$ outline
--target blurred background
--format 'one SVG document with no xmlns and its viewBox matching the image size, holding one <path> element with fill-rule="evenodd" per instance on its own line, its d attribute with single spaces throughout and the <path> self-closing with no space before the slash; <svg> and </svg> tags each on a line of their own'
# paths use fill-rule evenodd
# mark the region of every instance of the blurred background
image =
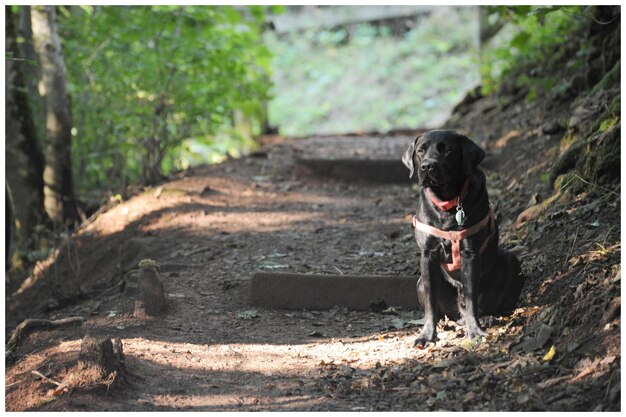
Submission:
<svg viewBox="0 0 626 417">
<path fill-rule="evenodd" d="M 389 6 L 325 7 L 291 7 L 282 14 L 269 17 L 275 28 L 265 33 L 266 43 L 275 56 L 272 66 L 273 97 L 269 104 L 269 121 L 287 135 L 301 135 L 363 131 L 385 131 L 399 128 L 438 127 L 449 116 L 452 106 L 462 98 L 467 90 L 479 84 L 480 76 L 478 61 L 479 38 L 478 7 Z"/>
<path fill-rule="evenodd" d="M 529 100 L 542 88 L 566 95 L 577 78 L 545 77 L 544 58 L 589 18 L 589 8 L 578 6 L 537 7 L 525 6 L 162 6 L 79 6 L 5 6 L 5 11 L 6 209 L 22 217 L 14 222 L 23 248 L 38 248 L 41 232 L 71 229 L 108 202 L 122 200 L 136 190 L 160 182 L 172 174 L 200 164 L 211 164 L 254 151 L 267 135 L 287 137 L 432 128 L 442 125 L 460 101 L 499 90 L 504 79 L 513 80 L 513 90 L 523 84 Z M 583 38 L 579 52 L 581 58 L 590 53 Z M 504 77 L 512 71 L 519 71 L 512 77 Z"/>
</svg>

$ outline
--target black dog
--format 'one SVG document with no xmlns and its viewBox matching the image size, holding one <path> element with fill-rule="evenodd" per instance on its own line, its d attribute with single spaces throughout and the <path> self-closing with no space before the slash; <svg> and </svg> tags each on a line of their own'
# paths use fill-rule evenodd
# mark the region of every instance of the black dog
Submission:
<svg viewBox="0 0 626 417">
<path fill-rule="evenodd" d="M 415 139 L 402 158 L 403 163 L 409 168 L 411 180 L 416 177 L 423 187 L 419 198 L 417 213 L 413 220 L 416 240 L 421 252 L 421 276 L 417 283 L 418 298 L 425 312 L 425 326 L 413 345 L 422 346 L 436 339 L 436 323 L 445 315 L 454 320 L 464 319 L 468 338 L 485 335 L 478 322 L 480 316 L 506 314 L 514 309 L 524 282 L 519 261 L 513 254 L 498 248 L 498 228 L 489 203 L 484 172 L 477 167 L 485 156 L 485 152 L 467 137 L 451 130 L 433 130 Z"/>
</svg>

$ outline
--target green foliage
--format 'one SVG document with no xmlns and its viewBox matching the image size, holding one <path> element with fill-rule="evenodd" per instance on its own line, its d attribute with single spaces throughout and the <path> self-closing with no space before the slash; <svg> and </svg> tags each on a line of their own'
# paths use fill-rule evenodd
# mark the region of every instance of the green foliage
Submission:
<svg viewBox="0 0 626 417">
<path fill-rule="evenodd" d="M 152 182 L 158 179 L 161 172 L 182 167 L 185 163 L 179 155 L 190 148 L 189 141 L 208 142 L 224 139 L 223 131 L 232 130 L 234 110 L 240 111 L 250 119 L 260 120 L 263 102 L 268 98 L 270 55 L 261 38 L 261 27 L 264 21 L 264 7 L 198 6 L 146 6 L 118 7 L 81 6 L 67 9 L 59 22 L 69 73 L 69 86 L 75 127 L 73 153 L 75 173 L 80 194 L 95 189 L 116 189 L 128 183 L 137 181 Z M 251 139 L 238 137 L 219 149 L 225 150 L 249 145 Z"/>
<path fill-rule="evenodd" d="M 515 75 L 515 82 L 517 86 L 525 85 L 530 86 L 528 99 L 534 99 L 538 88 L 552 89 L 555 94 L 562 94 L 570 87 L 572 79 L 557 80 L 544 76 L 550 66 L 563 52 L 563 46 L 569 35 L 575 32 L 579 28 L 584 8 L 579 6 L 535 7 L 531 6 L 492 6 L 487 8 L 491 23 L 502 19 L 514 28 L 513 33 L 508 32 L 508 38 L 502 46 L 486 50 L 483 56 L 481 68 L 481 73 L 483 80 L 483 93 L 487 94 L 498 89 L 502 80 L 517 70 L 523 68 L 527 70 Z M 590 51 L 583 46 L 578 53 L 581 57 Z"/>
<path fill-rule="evenodd" d="M 300 135 L 368 130 L 386 131 L 393 128 L 435 126 L 444 122 L 451 107 L 460 100 L 467 89 L 475 86 L 479 80 L 475 34 L 478 29 L 474 8 L 459 8 L 452 12 L 447 8 L 436 8 L 430 15 L 419 20 L 412 29 L 399 37 L 392 37 L 387 28 L 362 23 L 348 28 L 303 31 L 276 36 L 273 32 L 267 33 L 267 42 L 275 55 L 272 71 L 275 88 L 274 98 L 269 106 L 270 120 L 279 126 L 282 134 Z"/>
</svg>

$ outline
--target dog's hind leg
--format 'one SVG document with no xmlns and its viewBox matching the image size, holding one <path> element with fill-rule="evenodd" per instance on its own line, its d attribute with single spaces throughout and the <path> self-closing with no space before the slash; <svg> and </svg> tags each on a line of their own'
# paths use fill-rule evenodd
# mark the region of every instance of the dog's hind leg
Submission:
<svg viewBox="0 0 626 417">
<path fill-rule="evenodd" d="M 525 279 L 522 273 L 520 263 L 516 256 L 510 252 L 500 249 L 498 252 L 497 262 L 493 270 L 489 281 L 490 285 L 485 285 L 481 292 L 479 300 L 480 311 L 481 315 L 492 315 L 494 316 L 508 314 L 514 310 L 517 304 Z"/>
</svg>

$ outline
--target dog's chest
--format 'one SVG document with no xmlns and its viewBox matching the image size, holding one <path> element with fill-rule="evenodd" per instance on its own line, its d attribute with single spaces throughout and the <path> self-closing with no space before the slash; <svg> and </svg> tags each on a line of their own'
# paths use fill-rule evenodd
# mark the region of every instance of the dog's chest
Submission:
<svg viewBox="0 0 626 417">
<path fill-rule="evenodd" d="M 444 263 L 449 264 L 453 262 L 452 255 L 452 247 L 451 242 L 446 240 L 442 240 L 439 244 L 439 252 L 440 262 L 438 262 L 442 264 Z M 455 287 L 460 288 L 461 284 L 461 270 L 447 271 L 442 268 L 444 275 L 448 281 Z"/>
</svg>

